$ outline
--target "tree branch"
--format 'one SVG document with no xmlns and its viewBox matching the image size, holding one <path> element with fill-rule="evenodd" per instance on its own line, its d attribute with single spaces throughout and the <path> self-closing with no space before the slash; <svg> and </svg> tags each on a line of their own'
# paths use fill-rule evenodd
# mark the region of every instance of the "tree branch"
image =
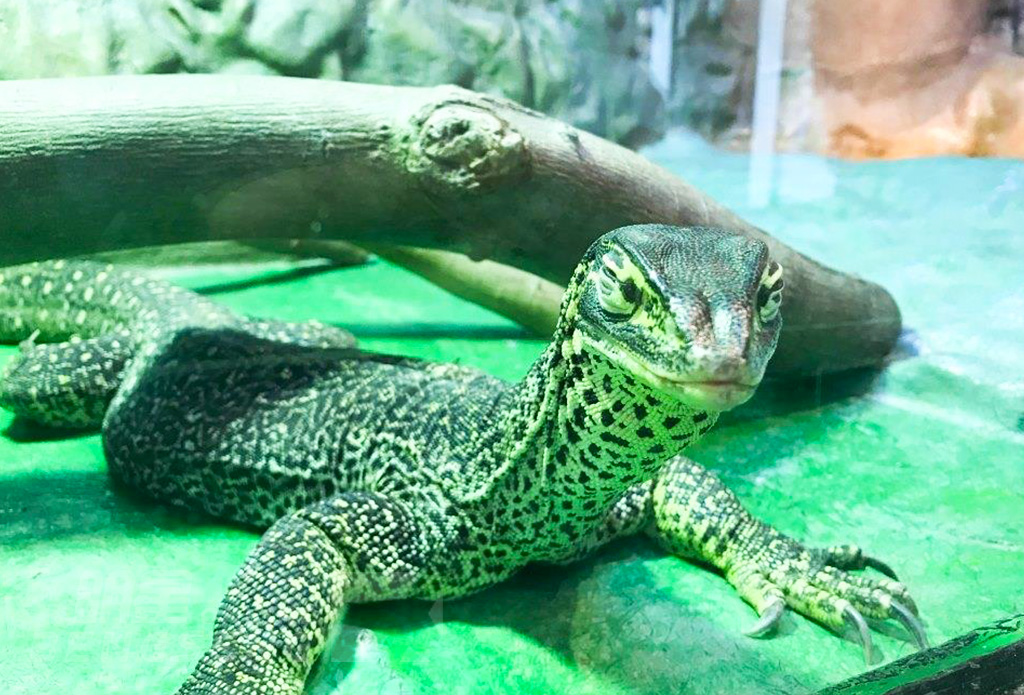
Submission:
<svg viewBox="0 0 1024 695">
<path fill-rule="evenodd" d="M 811 374 L 879 363 L 893 345 L 900 328 L 899 309 L 882 287 L 821 266 L 768 236 L 679 179 L 636 154 L 505 100 L 451 87 L 413 88 L 266 77 L 175 75 L 0 82 L 0 260 L 8 263 L 142 246 L 224 239 L 334 239 L 442 248 L 513 265 L 563 283 L 587 246 L 597 235 L 625 224 L 646 222 L 727 227 L 767 242 L 788 272 L 784 335 L 771 367 L 774 372 Z"/>
</svg>

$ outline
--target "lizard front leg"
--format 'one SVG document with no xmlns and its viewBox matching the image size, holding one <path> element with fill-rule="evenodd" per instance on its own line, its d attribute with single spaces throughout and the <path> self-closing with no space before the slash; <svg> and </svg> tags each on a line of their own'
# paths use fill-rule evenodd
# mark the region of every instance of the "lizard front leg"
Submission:
<svg viewBox="0 0 1024 695">
<path fill-rule="evenodd" d="M 221 605 L 214 628 L 212 643 L 177 695 L 296 695 L 302 692 L 306 678 L 325 645 L 332 624 L 341 617 L 345 603 L 406 597 L 418 591 L 426 579 L 428 563 L 439 554 L 440 534 L 431 530 L 434 526 L 413 514 L 405 505 L 372 493 L 347 493 L 309 506 L 280 519 L 270 528 L 234 578 Z"/>
<path fill-rule="evenodd" d="M 666 463 L 651 490 L 651 521 L 645 531 L 672 553 L 704 562 L 720 570 L 745 600 L 755 608 L 762 618 L 746 633 L 756 636 L 766 633 L 775 626 L 787 606 L 837 631 L 848 623 L 858 630 L 869 663 L 872 659 L 871 639 L 864 616 L 876 619 L 895 618 L 904 624 L 921 648 L 927 647 L 926 635 L 917 617 L 917 609 L 907 590 L 887 565 L 863 554 L 856 546 L 838 546 L 820 549 L 809 548 L 750 515 L 735 496 L 716 475 L 681 455 Z M 872 578 L 849 573 L 870 566 L 889 576 Z"/>
</svg>

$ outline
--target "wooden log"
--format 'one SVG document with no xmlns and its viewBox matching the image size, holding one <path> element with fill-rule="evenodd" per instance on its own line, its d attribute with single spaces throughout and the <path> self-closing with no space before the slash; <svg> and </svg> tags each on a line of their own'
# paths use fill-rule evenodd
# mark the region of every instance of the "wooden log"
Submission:
<svg viewBox="0 0 1024 695">
<path fill-rule="evenodd" d="M 550 339 L 556 326 L 564 287 L 533 274 L 502 264 L 487 260 L 474 261 L 463 254 L 437 250 L 379 244 L 366 247 L 381 257 L 418 274 L 453 294 L 485 307 L 520 324 L 541 338 Z"/>
<path fill-rule="evenodd" d="M 1024 691 L 1024 613 L 1009 616 L 961 635 L 933 648 L 915 653 L 820 691 L 817 695 L 966 695 L 970 693 L 989 695 L 1021 695 Z"/>
<path fill-rule="evenodd" d="M 787 273 L 785 327 L 771 370 L 778 373 L 814 374 L 876 364 L 891 350 L 900 330 L 900 314 L 891 296 L 879 286 L 820 265 L 754 227 L 670 173 L 630 151 L 506 100 L 451 87 L 413 88 L 269 77 L 161 75 L 0 82 L 0 264 L 145 246 L 226 239 L 333 239 L 447 249 L 510 264 L 563 284 L 586 247 L 600 234 L 626 224 L 648 222 L 727 227 L 767 242 Z"/>
</svg>

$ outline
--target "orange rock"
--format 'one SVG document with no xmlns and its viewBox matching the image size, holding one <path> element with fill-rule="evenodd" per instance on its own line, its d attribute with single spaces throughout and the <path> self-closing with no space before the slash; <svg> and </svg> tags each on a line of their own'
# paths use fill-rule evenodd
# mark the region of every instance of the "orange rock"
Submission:
<svg viewBox="0 0 1024 695">
<path fill-rule="evenodd" d="M 814 5 L 812 50 L 815 72 L 815 83 L 825 134 L 824 146 L 829 154 L 851 158 L 898 158 L 934 155 L 1009 156 L 1024 158 L 1024 58 L 1017 57 L 983 33 L 988 0 L 849 0 L 842 2 L 819 0 Z"/>
</svg>

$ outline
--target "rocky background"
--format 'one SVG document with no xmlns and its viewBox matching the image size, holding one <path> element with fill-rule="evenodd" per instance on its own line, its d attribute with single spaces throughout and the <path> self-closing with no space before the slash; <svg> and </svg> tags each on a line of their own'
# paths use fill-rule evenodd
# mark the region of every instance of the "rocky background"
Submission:
<svg viewBox="0 0 1024 695">
<path fill-rule="evenodd" d="M 1024 0 L 787 0 L 777 146 L 781 150 L 814 151 L 857 158 L 935 154 L 1016 154 L 1024 151 L 1019 131 L 1024 115 L 1000 105 L 1019 101 L 1024 75 L 1018 55 L 1024 55 Z M 743 150 L 749 141 L 756 74 L 759 0 L 676 0 L 673 83 L 667 106 L 670 123 L 688 126 L 721 145 Z M 860 87 L 892 83 L 889 95 Z M 845 140 L 850 130 L 856 134 L 854 147 Z M 901 140 L 903 151 L 892 143 Z"/>
<path fill-rule="evenodd" d="M 630 148 L 658 140 L 670 126 L 686 126 L 719 144 L 742 150 L 749 140 L 755 79 L 759 0 L 45 0 L 0 0 L 0 79 L 126 73 L 194 72 L 259 73 L 406 85 L 452 83 L 484 92 L 501 94 Z M 1024 47 L 1024 0 L 788 0 L 777 146 L 781 149 L 816 151 L 853 157 L 913 156 L 919 154 L 1015 154 L 1024 145 L 1024 83 Z M 652 24 L 662 21 L 671 63 L 663 77 L 652 75 Z M 877 76 L 865 56 L 899 74 Z M 875 94 L 874 86 L 892 82 L 890 94 Z"/>
<path fill-rule="evenodd" d="M 0 78 L 179 72 L 258 73 L 407 85 L 455 84 L 487 93 L 498 93 L 632 148 L 659 138 L 667 127 L 665 103 L 649 77 L 647 54 L 648 28 L 642 0 L 415 0 L 83 0 L 0 0 Z"/>
</svg>

